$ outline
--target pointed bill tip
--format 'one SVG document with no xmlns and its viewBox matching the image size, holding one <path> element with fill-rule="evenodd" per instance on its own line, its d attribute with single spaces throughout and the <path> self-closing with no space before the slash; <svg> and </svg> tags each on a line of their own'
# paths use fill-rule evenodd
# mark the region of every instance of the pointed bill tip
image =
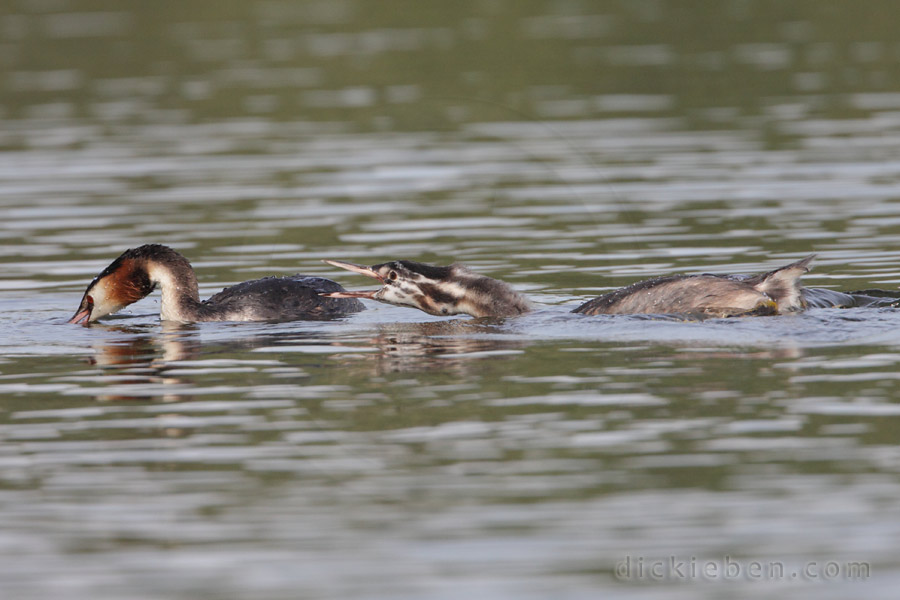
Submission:
<svg viewBox="0 0 900 600">
<path fill-rule="evenodd" d="M 333 298 L 353 298 L 374 299 L 374 296 L 377 290 L 373 290 L 369 291 L 346 291 L 336 292 L 320 293 L 319 296 Z"/>
<path fill-rule="evenodd" d="M 66 323 L 73 324 L 81 324 L 87 326 L 89 323 L 90 312 L 91 313 L 90 309 L 81 309 L 73 315 L 73 317 Z"/>
<path fill-rule="evenodd" d="M 370 267 L 342 261 L 330 260 L 323 260 L 325 263 L 359 274 L 374 278 L 380 281 L 384 279 L 380 275 Z"/>
</svg>

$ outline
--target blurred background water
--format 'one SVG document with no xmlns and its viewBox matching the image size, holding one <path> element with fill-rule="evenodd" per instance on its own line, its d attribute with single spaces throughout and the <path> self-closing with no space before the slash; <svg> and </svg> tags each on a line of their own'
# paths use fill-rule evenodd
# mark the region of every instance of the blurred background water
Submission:
<svg viewBox="0 0 900 600">
<path fill-rule="evenodd" d="M 758 272 L 818 252 L 808 285 L 840 289 L 897 288 L 900 262 L 900 7 L 893 2 L 657 1 L 498 0 L 398 2 L 261 0 L 121 3 L 105 0 L 10 0 L 0 5 L 0 589 L 4 598 L 553 598 L 894 597 L 900 574 L 900 494 L 897 391 L 900 317 L 891 309 L 817 310 L 786 317 L 692 322 L 632 317 L 580 317 L 567 311 L 598 293 L 662 272 Z M 124 249 L 149 242 L 170 244 L 193 260 L 204 296 L 245 278 L 299 272 L 329 276 L 352 288 L 369 283 L 320 263 L 324 257 L 371 264 L 401 258 L 446 264 L 457 260 L 526 292 L 540 308 L 530 316 L 502 321 L 434 318 L 415 311 L 369 303 L 367 311 L 333 323 L 171 325 L 159 323 L 157 295 L 90 329 L 66 325 L 88 281 Z M 620 567 L 668 560 L 724 563 L 726 556 L 743 567 L 740 577 L 639 576 Z M 748 574 L 752 561 L 785 566 L 784 577 Z M 856 561 L 872 569 L 865 582 L 847 575 Z"/>
</svg>

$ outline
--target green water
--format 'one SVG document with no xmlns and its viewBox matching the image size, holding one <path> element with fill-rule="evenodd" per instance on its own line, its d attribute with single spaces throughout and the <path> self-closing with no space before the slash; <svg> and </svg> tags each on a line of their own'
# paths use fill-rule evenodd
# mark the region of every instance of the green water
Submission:
<svg viewBox="0 0 900 600">
<path fill-rule="evenodd" d="M 83 0 L 9 2 L 0 7 L 0 586 L 3 598 L 734 598 L 892 598 L 900 569 L 897 371 L 900 315 L 885 309 L 817 310 L 783 317 L 702 321 L 572 315 L 570 309 L 601 292 L 661 273 L 761 272 L 817 252 L 808 285 L 840 289 L 897 288 L 900 278 L 900 83 L 894 3 L 748 2 L 192 2 L 118 3 Z M 298 272 L 327 276 L 354 290 L 370 283 L 320 262 L 328 258 L 370 264 L 396 259 L 462 264 L 515 285 L 536 304 L 533 314 L 504 320 L 445 319 L 370 302 L 364 312 L 330 323 L 160 325 L 158 294 L 91 328 L 66 325 L 90 279 L 126 248 L 152 242 L 170 244 L 193 261 L 204 297 L 240 280 Z"/>
</svg>

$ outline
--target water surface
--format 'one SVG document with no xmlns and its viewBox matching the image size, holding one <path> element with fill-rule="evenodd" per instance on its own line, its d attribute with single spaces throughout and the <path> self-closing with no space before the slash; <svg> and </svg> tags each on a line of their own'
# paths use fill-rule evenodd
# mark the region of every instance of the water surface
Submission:
<svg viewBox="0 0 900 600">
<path fill-rule="evenodd" d="M 900 101 L 893 3 L 822 8 L 820 3 L 715 2 L 688 8 L 656 3 L 478 2 L 468 4 L 329 2 L 154 3 L 152 9 L 82 0 L 0 7 L 0 583 L 6 598 L 548 598 L 893 597 L 900 572 L 900 496 L 897 389 L 899 313 L 889 309 L 817 310 L 782 317 L 694 321 L 641 317 L 585 317 L 568 311 L 601 292 L 661 273 L 760 272 L 817 253 L 807 284 L 846 290 L 900 285 Z M 455 261 L 510 283 L 534 300 L 534 313 L 510 319 L 441 318 L 369 302 L 366 311 L 334 322 L 160 324 L 157 294 L 90 328 L 66 326 L 89 280 L 125 249 L 149 242 L 169 244 L 191 258 L 204 296 L 247 278 L 298 272 L 331 277 L 350 288 L 370 283 L 320 262 L 327 258 L 372 264 L 400 258 L 445 264 Z M 693 561 L 740 564 L 739 577 L 622 572 L 622 564 Z M 751 576 L 752 562 L 783 566 L 784 575 Z M 847 574 L 857 562 L 871 569 L 864 582 Z"/>
</svg>

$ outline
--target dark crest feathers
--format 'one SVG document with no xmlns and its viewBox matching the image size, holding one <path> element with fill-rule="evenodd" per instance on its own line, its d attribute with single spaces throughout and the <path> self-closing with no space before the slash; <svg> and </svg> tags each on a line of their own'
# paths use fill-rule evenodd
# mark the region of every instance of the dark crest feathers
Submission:
<svg viewBox="0 0 900 600">
<path fill-rule="evenodd" d="M 386 263 L 392 265 L 397 264 L 409 271 L 420 274 L 429 279 L 436 280 L 442 280 L 448 278 L 452 273 L 452 267 L 435 266 L 417 262 L 404 260 L 400 260 L 393 263 Z M 384 265 L 377 265 L 375 269 Z"/>
</svg>

